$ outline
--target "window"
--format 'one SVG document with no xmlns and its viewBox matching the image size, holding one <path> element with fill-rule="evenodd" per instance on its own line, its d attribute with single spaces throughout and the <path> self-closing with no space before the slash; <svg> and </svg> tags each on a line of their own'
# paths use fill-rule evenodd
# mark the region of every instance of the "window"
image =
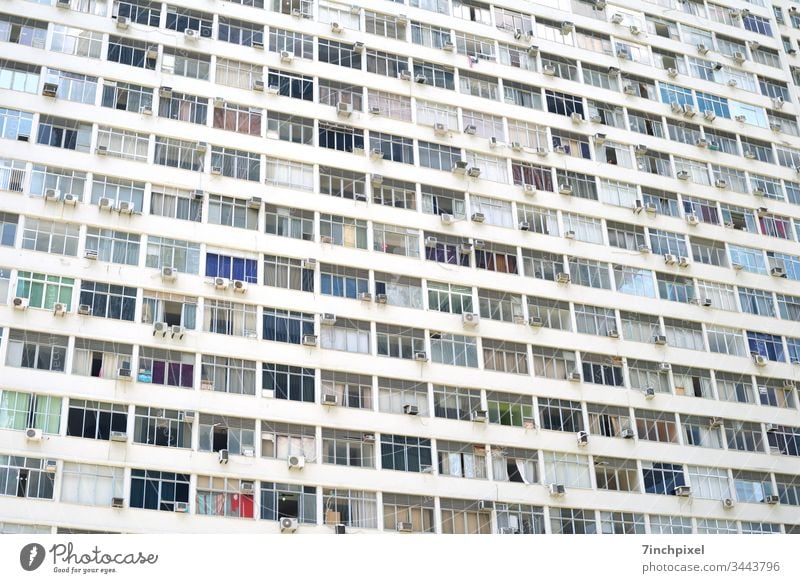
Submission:
<svg viewBox="0 0 800 583">
<path fill-rule="evenodd" d="M 563 258 L 563 256 L 553 254 L 548 252 L 523 249 L 522 251 L 524 274 L 529 277 L 551 281 L 555 281 L 557 274 L 565 272 Z"/>
<path fill-rule="evenodd" d="M 272 363 L 262 363 L 262 387 L 264 391 L 269 391 L 274 398 L 306 402 L 315 402 L 315 377 L 313 369 Z"/>
<path fill-rule="evenodd" d="M 685 485 L 683 466 L 676 464 L 653 462 L 642 462 L 643 479 L 645 492 L 666 495 L 675 495 L 675 491 L 678 486 Z"/>
<path fill-rule="evenodd" d="M 109 440 L 112 431 L 127 432 L 127 406 L 97 401 L 70 399 L 67 421 L 66 435 L 84 438 L 104 440 Z"/>
<path fill-rule="evenodd" d="M 304 240 L 313 240 L 314 236 L 314 212 L 298 209 L 278 206 L 267 203 L 265 206 L 265 231 L 267 234 Z"/>
<path fill-rule="evenodd" d="M 382 75 L 393 78 L 397 78 L 400 71 L 408 70 L 408 58 L 390 53 L 370 49 L 366 51 L 366 68 L 367 72 Z"/>
<path fill-rule="evenodd" d="M 367 249 L 367 221 L 322 213 L 320 215 L 320 236 L 322 241 L 328 243 L 352 248 L 363 249 Z"/>
<path fill-rule="evenodd" d="M 428 83 L 435 87 L 450 90 L 455 90 L 454 73 L 453 68 L 440 65 L 424 61 L 418 59 L 414 59 L 413 68 L 413 74 L 415 79 L 420 78 L 424 78 L 424 83 Z"/>
<path fill-rule="evenodd" d="M 500 321 L 512 322 L 521 320 L 523 316 L 521 296 L 504 292 L 491 290 L 479 289 L 478 293 L 480 316 Z"/>
<path fill-rule="evenodd" d="M 79 299 L 79 305 L 88 305 L 92 316 L 128 321 L 134 320 L 137 289 L 133 287 L 82 280 Z"/>
<path fill-rule="evenodd" d="M 321 294 L 352 299 L 358 299 L 362 293 L 369 293 L 369 275 L 367 270 L 346 267 L 327 264 L 320 265 L 321 279 Z"/>
<path fill-rule="evenodd" d="M 167 350 L 145 347 L 141 347 L 139 361 L 139 371 L 137 377 L 138 382 L 192 389 L 194 380 L 194 373 L 195 355 L 172 350 Z"/>
<path fill-rule="evenodd" d="M 339 318 L 336 321 L 333 325 L 326 325 L 321 327 L 320 334 L 320 344 L 321 348 L 366 354 L 370 353 L 370 326 L 369 322 Z"/>
<path fill-rule="evenodd" d="M 477 359 L 477 345 L 476 338 L 460 335 L 437 332 L 431 331 L 431 349 L 432 353 L 431 357 L 433 362 L 458 366 L 477 368 L 478 364 Z"/>
<path fill-rule="evenodd" d="M 387 304 L 419 309 L 423 309 L 423 295 L 421 281 L 420 279 L 396 275 L 387 273 L 375 272 L 375 288 L 376 300 L 381 301 L 380 295 L 385 295 Z"/>
<path fill-rule="evenodd" d="M 499 96 L 499 90 L 497 78 L 484 76 L 462 70 L 459 70 L 459 85 L 461 93 L 492 100 L 497 100 Z M 477 51 L 478 58 L 494 60 L 494 44 L 489 44 L 485 42 L 477 42 L 466 40 L 462 35 L 457 34 L 457 45 L 459 48 L 459 52 L 469 52 L 474 53 Z"/>
<path fill-rule="evenodd" d="M 142 322 L 150 324 L 157 322 L 163 322 L 170 326 L 180 325 L 188 329 L 196 329 L 196 318 L 197 298 L 193 297 L 159 292 L 145 291 L 142 306 Z"/>
<path fill-rule="evenodd" d="M 373 249 L 377 251 L 411 257 L 419 257 L 419 231 L 415 229 L 400 227 L 378 223 L 373 223 Z"/>
<path fill-rule="evenodd" d="M 461 420 L 470 420 L 472 412 L 481 409 L 481 401 L 480 390 L 435 385 L 433 386 L 434 408 L 434 413 L 436 417 Z"/>
<path fill-rule="evenodd" d="M 11 366 L 58 372 L 64 372 L 67 344 L 67 337 L 11 329 L 9 335 L 6 365 Z"/>
<path fill-rule="evenodd" d="M 320 62 L 361 70 L 362 64 L 361 53 L 355 50 L 353 45 L 321 38 L 318 42 L 318 58 Z"/>
<path fill-rule="evenodd" d="M 376 326 L 377 354 L 396 358 L 413 359 L 418 352 L 424 352 L 425 348 L 424 335 L 424 330 L 378 323 Z"/>
<path fill-rule="evenodd" d="M 211 14 L 197 11 L 188 10 L 180 7 L 168 5 L 167 8 L 165 28 L 181 32 L 190 29 L 199 33 L 202 38 L 211 38 L 212 34 L 212 30 L 213 18 Z"/>
<path fill-rule="evenodd" d="M 364 439 L 364 434 L 341 430 L 322 428 L 322 437 L 323 463 L 349 466 L 375 468 L 374 452 L 374 442 Z"/>
<path fill-rule="evenodd" d="M 320 193 L 331 196 L 347 199 L 366 201 L 365 178 L 364 174 L 330 167 L 320 166 Z"/>
<path fill-rule="evenodd" d="M 580 402 L 560 399 L 539 398 L 539 409 L 541 428 L 548 430 L 570 432 L 574 433 L 583 430 L 584 426 L 582 414 L 582 410 Z"/>
<path fill-rule="evenodd" d="M 428 401 L 427 383 L 388 378 L 378 376 L 379 411 L 400 414 L 405 413 L 405 407 L 411 405 L 417 407 L 417 414 L 421 416 L 430 416 Z"/>
<path fill-rule="evenodd" d="M 561 380 L 567 379 L 569 375 L 576 371 L 575 358 L 575 352 L 556 348 L 532 346 L 533 362 L 533 367 L 534 375 L 536 376 Z"/>
<path fill-rule="evenodd" d="M 315 136 L 313 119 L 270 111 L 267 116 L 267 137 L 296 143 L 313 145 Z M 259 127 L 253 126 L 252 129 L 255 135 L 260 135 L 260 119 L 259 122 Z"/>
<path fill-rule="evenodd" d="M 131 482 L 130 507 L 174 512 L 176 503 L 189 504 L 190 475 L 133 468 L 131 472 Z"/>
<path fill-rule="evenodd" d="M 602 336 L 610 336 L 612 332 L 618 334 L 615 311 L 614 309 L 598 307 L 581 304 L 574 304 L 577 329 L 576 327 L 577 332 Z"/>
<path fill-rule="evenodd" d="M 252 64 L 219 57 L 217 57 L 216 62 L 215 82 L 218 84 L 244 89 L 253 89 L 256 80 L 263 81 L 263 69 L 261 65 Z"/>
<path fill-rule="evenodd" d="M 317 491 L 316 487 L 291 484 L 285 484 L 262 481 L 260 504 L 262 520 L 279 520 L 284 517 L 295 518 L 302 524 L 316 524 L 317 520 L 316 513 L 316 503 Z"/>
<path fill-rule="evenodd" d="M 370 376 L 346 373 L 340 373 L 329 371 L 321 371 L 321 395 L 334 395 L 338 404 L 345 407 L 373 410 L 372 387 L 372 380 Z"/>
<path fill-rule="evenodd" d="M 263 111 L 259 108 L 244 106 L 231 103 L 224 101 L 221 106 L 215 105 L 213 112 L 213 126 L 215 127 L 245 135 L 260 136 Z"/>
<path fill-rule="evenodd" d="M 256 182 L 260 180 L 261 164 L 261 158 L 260 154 L 214 146 L 211 153 L 211 169 L 218 168 L 224 176 Z"/>
<path fill-rule="evenodd" d="M 208 222 L 211 224 L 216 224 L 254 230 L 258 228 L 258 218 L 259 210 L 250 205 L 248 200 L 217 195 L 209 195 L 208 216 Z"/>
<path fill-rule="evenodd" d="M 527 298 L 528 312 L 531 319 L 537 318 L 544 327 L 568 331 L 572 329 L 570 312 L 568 303 L 549 299 L 536 297 L 528 295 Z"/>
<path fill-rule="evenodd" d="M 475 248 L 475 255 L 476 267 L 479 269 L 484 269 L 501 273 L 518 274 L 517 259 L 517 248 L 493 243 L 484 243 L 483 248 Z"/>
<path fill-rule="evenodd" d="M 317 462 L 315 430 L 314 426 L 308 426 L 261 421 L 261 432 L 262 456 L 267 458 L 286 459 L 293 455 L 301 455 L 309 462 Z"/>
<path fill-rule="evenodd" d="M 71 72 L 47 68 L 45 76 L 45 82 L 57 84 L 57 89 L 56 96 L 60 99 L 86 104 L 94 105 L 97 93 L 98 83 L 98 78 Z"/>
<path fill-rule="evenodd" d="M 527 345 L 506 341 L 483 338 L 482 343 L 483 357 L 485 369 L 514 374 L 528 374 L 527 349 Z"/>
<path fill-rule="evenodd" d="M 128 83 L 105 80 L 103 88 L 101 106 L 110 108 L 138 113 L 146 109 L 152 110 L 153 100 L 153 90 L 145 87 Z M 176 119 L 182 119 L 177 112 L 173 115 L 167 115 L 167 110 L 160 105 L 159 114 Z M 189 114 L 191 110 L 189 101 L 182 101 L 184 113 Z M 172 103 L 171 99 L 165 102 L 162 98 L 162 103 Z M 182 108 L 176 108 L 178 112 Z M 204 121 L 195 123 L 205 123 Z"/>
<path fill-rule="evenodd" d="M 443 534 L 491 534 L 491 514 L 481 510 L 478 501 L 446 498 L 440 498 L 440 508 Z"/>
<path fill-rule="evenodd" d="M 42 68 L 31 64 L 18 63 L 13 61 L 5 60 L 0 65 L 0 88 L 4 89 L 29 93 L 37 93 L 39 85 L 39 76 Z"/>
<path fill-rule="evenodd" d="M 62 477 L 60 501 L 75 504 L 110 507 L 114 498 L 124 498 L 124 467 L 103 466 L 79 463 L 64 462 L 61 477 Z"/>
<path fill-rule="evenodd" d="M 92 127 L 90 123 L 44 115 L 40 117 L 37 136 L 37 143 L 48 146 L 81 152 L 88 153 L 90 147 Z M 0 135 L 7 138 L 18 139 L 19 134 L 30 135 L 29 114 L 19 114 L 10 110 L 0 110 Z"/>
<path fill-rule="evenodd" d="M 760 424 L 734 420 L 726 420 L 724 427 L 728 448 L 732 450 L 755 452 L 764 452 L 764 447 L 762 431 Z"/>
<path fill-rule="evenodd" d="M 95 174 L 91 190 L 91 204 L 98 204 L 102 198 L 109 198 L 114 206 L 123 201 L 132 203 L 134 207 L 134 212 L 141 213 L 143 209 L 143 203 L 145 183 L 140 182 L 116 179 Z M 111 233 L 114 231 L 106 230 L 97 230 L 97 232 L 107 233 Z M 79 186 L 73 183 L 73 189 Z M 82 188 L 80 194 L 82 197 Z M 134 237 L 138 238 L 138 234 Z"/>
<path fill-rule="evenodd" d="M 135 410 L 134 425 L 134 443 L 163 446 L 177 448 L 191 448 L 191 424 L 185 421 L 182 411 L 144 407 L 137 406 Z"/>
<path fill-rule="evenodd" d="M 324 488 L 323 493 L 323 505 L 325 509 L 325 524 L 329 525 L 342 524 L 356 528 L 377 528 L 377 505 L 375 493 L 357 490 L 337 488 Z"/>
<path fill-rule="evenodd" d="M 420 140 L 418 143 L 419 148 L 420 166 L 438 170 L 451 171 L 461 159 L 461 150 L 458 148 L 427 142 Z"/>
<path fill-rule="evenodd" d="M 530 396 L 519 395 L 492 391 L 487 391 L 486 397 L 488 406 L 489 422 L 505 426 L 526 427 L 530 427 L 534 425 L 533 408 L 532 400 Z"/>
<path fill-rule="evenodd" d="M 768 496 L 773 494 L 772 483 L 769 474 L 761 474 L 754 472 L 739 470 L 733 470 L 733 477 L 736 496 L 736 500 L 740 502 L 746 502 L 763 503 Z"/>
<path fill-rule="evenodd" d="M 472 479 L 487 479 L 486 460 L 486 446 L 437 440 L 437 462 L 440 475 L 454 477 Z"/>
<path fill-rule="evenodd" d="M 686 303 L 690 302 L 696 297 L 693 279 L 680 276 L 675 276 L 667 274 L 657 273 L 656 276 L 660 298 L 672 301 Z"/>
<path fill-rule="evenodd" d="M 109 38 L 108 52 L 106 57 L 109 62 L 114 62 L 126 65 L 149 70 L 155 70 L 158 53 L 158 49 L 157 45 L 151 47 L 145 42 L 112 35 Z"/>
<path fill-rule="evenodd" d="M 575 454 L 545 451 L 541 454 L 544 459 L 544 475 L 545 479 L 548 483 L 564 485 L 567 489 L 572 488 L 591 488 L 589 461 L 588 456 Z"/>
<path fill-rule="evenodd" d="M 206 252 L 206 262 L 205 277 L 221 277 L 234 280 L 238 280 L 253 284 L 257 283 L 257 259 L 252 259 L 239 257 L 235 257 L 212 252 Z"/>
<path fill-rule="evenodd" d="M 583 381 L 596 384 L 600 384 L 612 386 L 623 386 L 623 375 L 621 359 L 594 354 L 582 353 Z"/>
<path fill-rule="evenodd" d="M 772 361 L 784 362 L 786 360 L 781 336 L 750 331 L 747 331 L 747 338 L 749 350 L 751 354 L 757 354 L 763 356 Z"/>
<path fill-rule="evenodd" d="M 132 346 L 115 342 L 80 338 L 76 338 L 72 366 L 72 374 L 107 379 L 118 379 L 120 369 L 132 370 Z"/>
<path fill-rule="evenodd" d="M 513 229 L 514 225 L 511 202 L 475 195 L 470 196 L 470 205 L 472 213 L 480 213 L 484 215 L 485 223 Z"/>
<path fill-rule="evenodd" d="M 419 533 L 425 532 L 434 533 L 434 506 L 433 499 L 403 494 L 383 493 L 383 504 L 384 530 L 395 531 L 400 523 L 411 523 L 412 532 Z"/>
<path fill-rule="evenodd" d="M 609 272 L 607 263 L 586 259 L 574 257 L 568 257 L 569 271 L 573 283 L 596 288 L 611 289 Z"/>
<path fill-rule="evenodd" d="M 203 355 L 201 366 L 201 389 L 234 394 L 242 394 L 255 395 L 256 364 L 254 361 L 209 355 Z"/>
<path fill-rule="evenodd" d="M 263 48 L 264 39 L 263 25 L 225 17 L 220 17 L 218 36 L 218 40 L 244 46 L 252 46 L 256 43 L 260 43 Z"/>
<path fill-rule="evenodd" d="M 254 518 L 254 493 L 243 493 L 243 488 L 246 484 L 252 487 L 254 483 L 234 478 L 217 477 L 198 475 L 196 489 L 196 514 L 203 515 L 244 518 Z"/>
<path fill-rule="evenodd" d="M 64 303 L 68 312 L 71 308 L 72 294 L 75 279 L 23 271 L 19 271 L 17 275 L 17 284 L 16 297 L 26 298 L 29 302 L 29 308 L 53 309 L 56 303 Z"/>
<path fill-rule="evenodd" d="M 298 32 L 281 29 L 271 26 L 269 33 L 269 51 L 279 53 L 286 51 L 299 58 L 311 59 L 313 56 L 313 37 Z"/>
<path fill-rule="evenodd" d="M 314 316 L 311 314 L 266 307 L 263 310 L 263 339 L 272 341 L 296 344 L 301 344 L 304 336 L 314 334 Z"/>
<path fill-rule="evenodd" d="M 678 431 L 674 413 L 645 410 L 635 410 L 637 434 L 640 439 L 669 443 L 678 443 Z"/>
<path fill-rule="evenodd" d="M 54 489 L 55 473 L 45 471 L 45 460 L 41 459 L 20 456 L 0 455 L 0 495 L 11 496 L 23 498 L 53 499 Z"/>
<path fill-rule="evenodd" d="M 392 119 L 410 122 L 412 118 L 410 97 L 369 89 L 369 103 L 370 109 L 374 108 L 378 108 L 382 116 Z M 361 107 L 361 95 L 359 92 L 356 103 Z M 328 103 L 332 106 L 336 103 Z M 322 86 L 320 89 L 322 95 Z"/>
<path fill-rule="evenodd" d="M 421 472 L 432 466 L 431 440 L 426 438 L 381 434 L 381 468 L 411 472 Z"/>
<path fill-rule="evenodd" d="M 622 430 L 631 430 L 631 419 L 627 408 L 588 403 L 587 406 L 588 411 L 589 429 L 590 434 L 608 437 L 621 437 Z M 632 464 L 634 471 L 633 482 L 634 486 L 636 482 L 635 464 Z M 599 472 L 599 468 L 595 469 Z"/>
<path fill-rule="evenodd" d="M 58 435 L 60 430 L 61 404 L 62 399 L 60 397 L 3 390 L 0 396 L 0 429 L 25 430 L 29 428 L 41 429 L 45 434 L 53 434 Z"/>
<path fill-rule="evenodd" d="M 306 76 L 293 74 L 270 68 L 267 84 L 271 88 L 277 88 L 279 95 L 309 101 L 313 101 L 313 78 Z"/>
<path fill-rule="evenodd" d="M 254 420 L 225 416 L 206 414 L 199 414 L 199 452 L 218 452 L 224 448 L 232 454 L 252 456 L 254 452 L 255 424 Z"/>
<path fill-rule="evenodd" d="M 0 22 L 0 41 L 18 44 L 35 48 L 44 49 L 47 35 L 47 23 L 33 19 L 23 18 L 3 14 L 3 18 Z"/>
</svg>

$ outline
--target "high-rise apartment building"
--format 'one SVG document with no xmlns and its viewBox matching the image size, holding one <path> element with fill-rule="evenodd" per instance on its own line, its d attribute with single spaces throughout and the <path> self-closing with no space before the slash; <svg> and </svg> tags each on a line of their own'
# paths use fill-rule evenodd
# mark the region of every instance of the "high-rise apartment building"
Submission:
<svg viewBox="0 0 800 583">
<path fill-rule="evenodd" d="M 800 136 L 798 110 L 800 4 L 783 0 L 654 1 L 514 0 L 242 0 L 238 1 L 12 0 L 0 4 L 0 530 L 6 532 L 119 532 L 754 533 L 800 532 L 800 244 Z"/>
</svg>

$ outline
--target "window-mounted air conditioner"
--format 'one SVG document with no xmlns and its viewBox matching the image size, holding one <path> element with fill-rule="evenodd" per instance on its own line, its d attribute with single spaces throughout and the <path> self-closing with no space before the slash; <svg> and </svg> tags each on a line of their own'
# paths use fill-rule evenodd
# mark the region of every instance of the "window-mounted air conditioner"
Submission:
<svg viewBox="0 0 800 583">
<path fill-rule="evenodd" d="M 407 415 L 417 415 L 419 414 L 419 410 L 417 405 L 409 404 L 407 404 L 403 406 L 403 413 Z"/>
<path fill-rule="evenodd" d="M 316 346 L 317 344 L 317 336 L 313 334 L 304 334 L 302 340 L 302 344 L 305 346 Z"/>
<path fill-rule="evenodd" d="M 476 422 L 486 422 L 488 419 L 488 412 L 484 410 L 475 410 L 470 412 L 470 417 L 471 421 Z"/>
</svg>

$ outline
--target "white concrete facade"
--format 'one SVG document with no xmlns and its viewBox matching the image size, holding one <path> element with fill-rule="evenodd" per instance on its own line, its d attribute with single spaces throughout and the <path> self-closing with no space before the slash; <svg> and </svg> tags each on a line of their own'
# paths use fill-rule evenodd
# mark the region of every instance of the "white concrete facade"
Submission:
<svg viewBox="0 0 800 583">
<path fill-rule="evenodd" d="M 800 531 L 800 414 L 798 406 L 800 343 L 800 213 L 798 99 L 793 82 L 798 44 L 792 2 L 655 3 L 619 1 L 595 8 L 578 0 L 465 2 L 459 0 L 354 2 L 202 2 L 46 2 L 12 0 L 1 5 L 3 75 L 50 68 L 97 78 L 92 100 L 44 96 L 45 70 L 31 92 L 0 85 L 0 398 L 0 531 L 278 532 L 281 526 L 265 507 L 270 482 L 316 489 L 297 532 L 334 532 L 329 522 L 345 522 L 348 532 L 394 532 L 398 522 L 429 532 L 796 532 Z M 125 443 L 76 436 L 69 421 L 81 400 L 127 410 Z M 130 319 L 79 314 L 86 281 L 136 288 Z M 225 417 L 229 433 L 241 420 L 254 441 L 249 455 L 231 453 L 227 465 L 201 444 L 203 415 Z M 182 447 L 150 444 L 135 412 L 144 407 L 197 414 L 169 431 L 188 432 Z M 264 386 L 267 364 L 312 369 L 314 402 L 280 398 Z M 183 338 L 156 335 L 146 300 L 162 293 L 196 306 L 193 328 L 182 310 Z M 207 268 L 208 252 L 255 261 L 255 278 L 243 293 L 216 288 Z M 265 339 L 269 309 L 312 315 L 317 346 Z M 188 475 L 187 499 L 158 497 L 161 512 L 148 506 L 133 473 L 144 470 Z M 312 292 L 268 283 L 264 256 L 316 261 Z M 109 229 L 139 239 L 134 261 L 85 258 L 90 230 Z M 323 313 L 366 324 L 368 353 L 325 348 Z M 49 200 L 37 180 L 43 166 L 86 173 L 77 206 Z M 327 446 L 328 430 L 374 435 L 372 465 L 356 468 L 329 460 L 356 445 Z M 313 213 L 311 240 L 269 234 L 267 204 Z M 111 82 L 137 84 L 152 92 L 152 115 L 103 105 L 103 88 Z M 142 186 L 133 214 L 99 208 L 96 185 L 106 177 Z M 204 124 L 159 115 L 160 86 L 206 101 Z M 291 470 L 280 450 L 275 423 L 309 426 L 305 468 Z M 467 287 L 480 324 L 470 328 L 454 310 L 432 304 L 433 283 Z M 474 390 L 489 421 L 447 418 L 440 388 Z M 51 118 L 91 124 L 90 141 L 71 149 L 43 144 Z M 212 173 L 220 147 L 252 154 L 258 161 L 257 181 Z M 157 215 L 153 193 L 179 190 L 187 204 L 201 190 L 201 221 Z M 381 448 L 391 436 L 419 439 L 431 463 L 403 457 L 409 471 L 388 469 Z M 106 58 L 116 37 L 159 49 L 153 70 L 113 62 Z M 423 142 L 456 149 L 480 178 L 421 165 Z M 81 343 L 94 340 L 129 346 L 130 381 L 108 372 L 110 358 L 79 354 Z M 327 293 L 331 265 L 367 273 L 369 300 Z M 157 163 L 159 138 L 208 143 L 194 150 L 195 171 Z M 208 222 L 217 196 L 255 200 L 244 228 Z M 321 404 L 332 373 L 366 376 L 367 393 L 332 406 Z M 210 17 L 212 38 L 191 38 L 167 27 L 169 11 L 178 6 Z M 239 106 L 260 125 L 249 135 L 215 126 L 215 97 Z M 222 317 L 207 314 L 213 301 L 237 303 L 256 325 L 226 334 L 210 331 Z M 264 92 L 221 82 L 220 58 L 256 65 Z M 363 45 L 360 70 L 319 60 L 319 40 Z M 223 18 L 242 20 L 263 31 L 263 49 L 218 40 Z M 178 351 L 186 388 L 145 382 L 159 373 L 153 349 Z M 412 164 L 371 157 L 377 132 L 412 140 Z M 404 380 L 422 395 L 419 416 L 395 411 L 382 379 Z M 314 58 L 285 58 L 269 46 L 275 29 L 307 35 Z M 242 359 L 247 372 L 210 390 L 203 356 Z M 165 72 L 165 56 L 198 53 L 209 59 L 207 80 Z M 99 58 L 53 50 L 60 25 L 99 42 Z M 312 101 L 270 91 L 270 74 L 306 75 L 313 83 Z M 375 176 L 413 185 L 413 208 L 381 204 Z M 155 236 L 192 244 L 192 271 L 147 248 Z M 376 288 L 376 272 L 418 281 L 418 307 L 399 305 L 404 294 Z M 376 51 L 410 60 L 411 81 L 366 70 Z M 359 198 L 323 194 L 327 167 L 357 175 Z M 75 230 L 78 243 L 62 253 L 32 242 L 50 227 L 49 221 Z M 462 212 L 446 225 L 430 200 L 431 187 L 464 194 Z M 362 94 L 363 106 L 343 116 L 320 95 L 336 83 Z M 31 492 L 34 470 L 22 478 L 20 457 L 57 462 L 39 499 Z M 451 51 L 414 42 L 411 25 L 442 27 L 456 46 Z M 548 110 L 547 90 L 579 98 L 582 120 Z M 442 335 L 466 336 L 468 366 L 447 365 Z M 452 76 L 452 90 L 417 82 L 415 67 L 421 60 Z M 380 224 L 407 229 L 405 253 L 382 252 Z M 431 260 L 451 242 L 470 244 L 467 266 Z M 516 145 L 512 128 L 524 122 L 541 126 L 545 141 Z M 44 291 L 38 301 L 26 272 L 62 279 L 63 292 Z M 47 28 L 45 47 L 13 43 L 18 27 Z M 321 123 L 361 137 L 363 144 L 339 137 L 342 148 L 324 147 Z M 629 488 L 597 477 L 627 459 L 632 466 Z M 672 110 L 667 85 L 688 89 L 695 113 Z M 619 127 L 591 120 L 598 101 L 620 107 Z M 147 6 L 158 22 L 118 24 L 129 5 Z M 532 21 L 530 38 L 497 26 L 510 13 Z M 270 163 L 299 163 L 294 186 L 273 178 Z M 322 239 L 323 214 L 360 222 Z M 78 464 L 111 468 L 114 484 L 87 471 L 84 483 L 73 477 Z M 466 128 L 478 115 L 495 116 L 501 136 Z M 538 91 L 538 107 L 519 106 L 505 87 Z M 527 252 L 556 254 L 561 267 L 535 270 Z M 561 330 L 541 307 L 547 301 L 568 303 Z M 501 62 L 504 45 L 531 56 L 525 68 Z M 697 92 L 730 101 L 710 120 Z M 648 99 L 627 94 L 622 87 L 637 80 L 656 84 Z M 65 360 L 43 366 L 42 346 L 59 346 L 63 338 Z M 427 103 L 456 124 L 438 131 L 427 121 Z M 493 268 L 478 267 L 481 244 L 504 255 Z M 409 113 L 370 112 L 390 93 Z M 724 39 L 744 41 L 744 64 L 725 55 Z M 610 67 L 621 69 L 602 89 L 583 80 Z M 627 184 L 632 200 L 612 204 L 609 181 Z M 603 406 L 621 408 L 629 418 L 620 423 L 592 415 Z M 651 316 L 667 344 L 636 336 Z M 29 139 L 21 141 L 10 120 L 31 113 Z M 546 229 L 519 227 L 537 213 L 554 213 Z M 709 54 L 698 52 L 695 28 L 714 34 Z M 542 167 L 548 180 L 523 188 L 529 166 Z M 691 74 L 701 69 L 694 59 L 723 63 L 708 79 Z M 688 160 L 705 167 L 706 177 L 678 178 Z M 661 130 L 635 131 L 634 116 L 651 115 Z M 488 345 L 509 351 L 493 357 L 519 372 L 491 369 Z M 311 143 L 288 141 L 285 131 L 302 133 L 303 119 L 308 118 Z M 666 464 L 682 477 L 660 482 L 651 464 Z M 725 83 L 719 72 L 749 78 L 754 91 Z M 604 143 L 622 145 L 615 164 L 600 159 Z M 123 131 L 137 133 L 146 147 L 138 161 L 132 135 L 118 150 Z M 332 488 L 365 494 L 359 504 L 329 495 Z M 477 221 L 484 198 L 501 202 L 496 213 Z M 377 23 L 405 32 L 396 39 L 370 32 Z M 717 264 L 700 258 L 711 241 L 720 244 Z M 675 39 L 656 34 L 656 19 L 675 26 Z M 116 133 L 104 156 L 97 153 L 100 133 Z M 751 23 L 769 23 L 771 36 L 744 29 L 744 19 Z M 334 32 L 327 10 L 341 10 L 343 31 Z M 464 93 L 479 81 L 495 99 Z M 730 137 L 737 150 L 713 147 L 717 135 Z M 648 171 L 653 155 L 666 161 L 662 175 Z M 393 339 L 406 358 L 380 354 Z M 174 281 L 163 280 L 160 267 L 172 265 L 179 271 Z M 680 62 L 674 77 L 662 59 L 669 52 Z M 676 261 L 638 247 L 663 245 Z M 416 497 L 388 510 L 390 494 Z M 707 142 L 680 142 L 677 127 Z M 26 438 L 26 428 L 45 429 L 40 441 Z M 68 304 L 65 317 L 53 315 L 55 301 Z M 190 117 L 186 103 L 176 105 L 175 117 Z M 765 95 L 784 84 L 786 100 Z M 551 76 L 543 59 L 565 66 Z M 544 348 L 561 351 L 552 361 L 540 356 Z M 571 274 L 571 283 L 555 282 L 556 271 Z M 702 305 L 713 294 L 732 303 Z M 552 484 L 566 485 L 563 497 L 550 494 Z M 291 4 L 309 17 L 280 13 Z M 14 309 L 18 296 L 31 302 L 27 310 Z M 173 511 L 175 501 L 188 503 L 188 514 Z M 383 341 L 384 325 L 402 333 Z M 575 258 L 599 263 L 579 271 Z M 712 469 L 721 479 L 691 478 Z M 777 190 L 756 194 L 768 178 Z M 673 495 L 681 484 L 691 487 L 690 496 Z M 714 210 L 690 213 L 699 200 Z M 308 276 L 294 263 L 295 284 Z M 741 120 L 721 112 L 753 111 Z M 575 431 L 588 431 L 588 444 L 580 444 Z M 687 250 L 683 267 L 672 246 Z M 59 337 L 39 343 L 33 332 Z M 589 50 L 590 37 L 608 51 Z M 428 236 L 438 237 L 436 252 L 429 250 Z M 550 38 L 555 22 L 567 33 Z M 575 196 L 558 193 L 565 180 Z M 691 418 L 706 424 L 692 434 Z"/>
</svg>

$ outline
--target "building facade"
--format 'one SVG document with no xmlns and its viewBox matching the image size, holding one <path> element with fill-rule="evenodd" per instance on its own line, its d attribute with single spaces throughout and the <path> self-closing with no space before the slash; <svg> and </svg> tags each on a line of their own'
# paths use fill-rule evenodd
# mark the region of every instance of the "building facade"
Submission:
<svg viewBox="0 0 800 583">
<path fill-rule="evenodd" d="M 800 359 L 800 137 L 798 109 L 800 3 L 731 1 L 437 0 L 250 0 L 210 2 L 123 0 L 11 0 L 0 4 L 0 531 L 7 532 L 796 533 L 800 531 L 800 419 L 797 382 Z"/>
</svg>

